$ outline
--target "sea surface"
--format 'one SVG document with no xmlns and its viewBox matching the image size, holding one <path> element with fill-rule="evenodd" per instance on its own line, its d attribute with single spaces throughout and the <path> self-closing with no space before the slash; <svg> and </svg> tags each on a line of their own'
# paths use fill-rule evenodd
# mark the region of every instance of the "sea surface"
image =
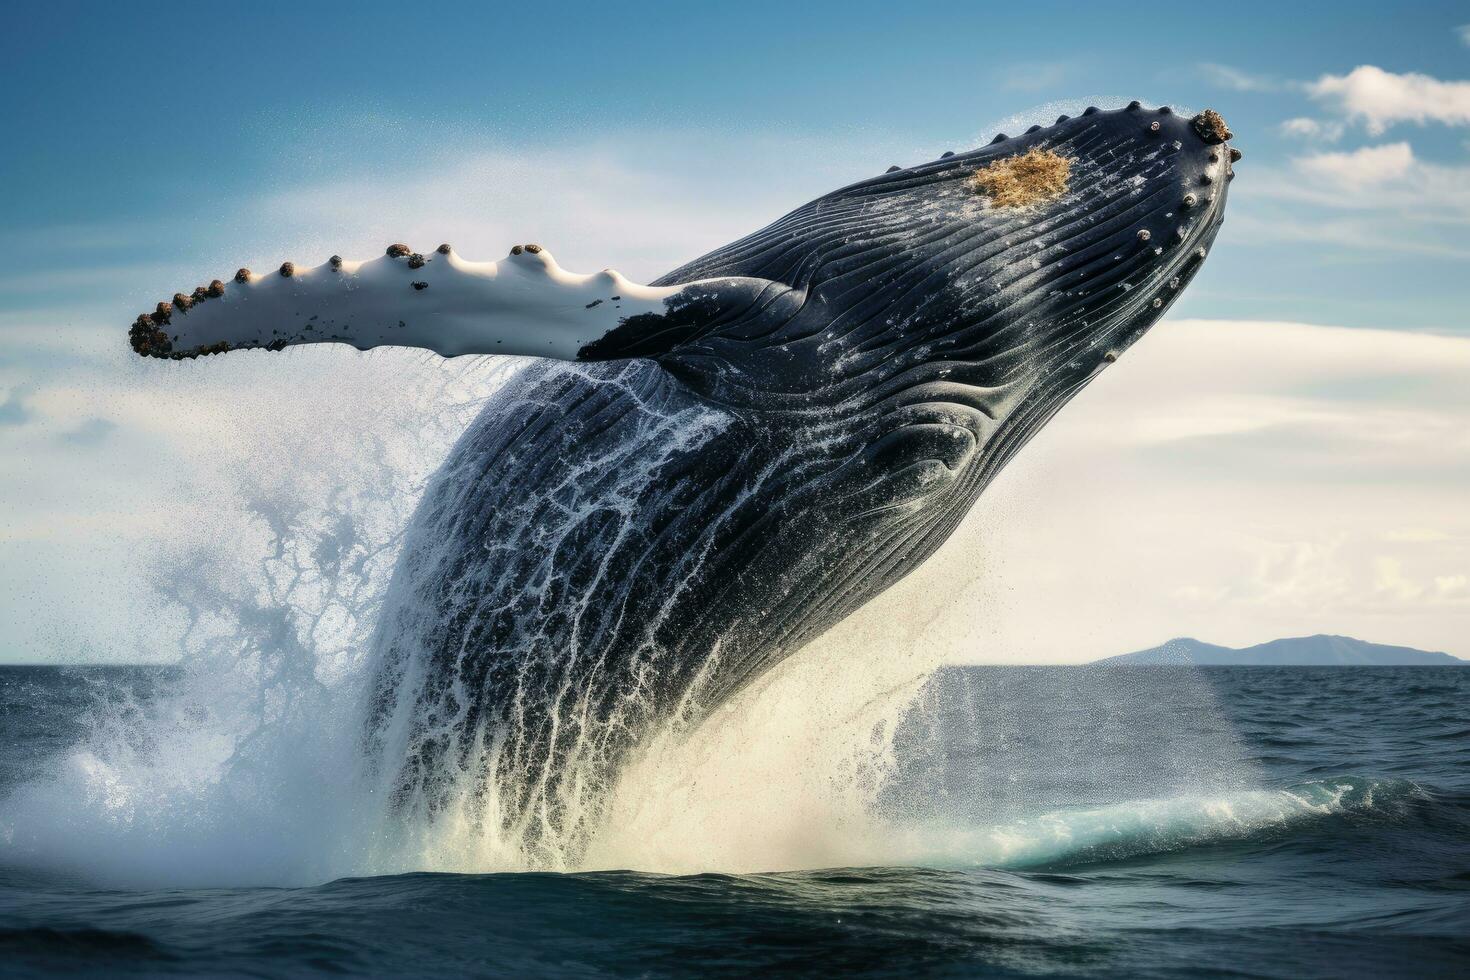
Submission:
<svg viewBox="0 0 1470 980">
<path fill-rule="evenodd" d="M 967 667 L 941 670 L 910 708 L 894 739 L 892 767 L 872 804 L 894 832 L 890 853 L 906 859 L 871 866 L 676 875 L 619 869 L 584 873 L 407 874 L 341 878 L 298 887 L 126 885 L 27 846 L 10 821 L 16 793 L 67 762 L 119 700 L 144 706 L 169 673 L 155 668 L 0 668 L 0 974 L 289 977 L 326 975 L 499 976 L 843 975 L 902 976 L 1470 976 L 1470 670 L 1453 668 L 1067 668 Z"/>
</svg>

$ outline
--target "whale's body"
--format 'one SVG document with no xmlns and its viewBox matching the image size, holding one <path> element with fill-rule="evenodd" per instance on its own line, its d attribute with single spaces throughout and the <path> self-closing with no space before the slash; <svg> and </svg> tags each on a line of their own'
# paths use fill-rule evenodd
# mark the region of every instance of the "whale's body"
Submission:
<svg viewBox="0 0 1470 980">
<path fill-rule="evenodd" d="M 585 363 L 537 362 L 491 399 L 431 483 L 413 520 L 379 631 L 368 747 L 398 811 L 498 823 L 546 855 L 575 850 L 595 828 L 601 797 L 622 763 L 649 731 L 702 715 L 911 571 L 943 542 L 1006 462 L 1064 403 L 1156 321 L 1199 267 L 1218 228 L 1235 153 L 1216 114 L 1189 119 L 1138 107 L 1085 114 L 986 148 L 867 180 L 814 201 L 758 232 L 641 288 L 611 278 L 573 277 L 578 303 L 560 302 L 549 353 Z M 505 298 L 515 267 L 477 272 L 444 249 L 440 268 L 419 256 L 410 294 L 387 257 L 374 268 L 294 271 L 271 291 L 205 296 L 134 328 L 134 347 L 161 356 L 336 338 L 364 346 L 405 341 L 438 349 L 546 352 L 542 338 L 502 312 L 536 307 Z M 1019 175 L 1025 199 L 1028 161 L 1040 161 L 1043 192 L 1016 208 L 977 191 L 976 174 Z M 445 332 L 421 317 L 420 295 L 440 296 Z M 546 254 L 530 252 L 531 275 L 564 276 Z M 494 288 L 497 317 L 477 315 Z"/>
</svg>

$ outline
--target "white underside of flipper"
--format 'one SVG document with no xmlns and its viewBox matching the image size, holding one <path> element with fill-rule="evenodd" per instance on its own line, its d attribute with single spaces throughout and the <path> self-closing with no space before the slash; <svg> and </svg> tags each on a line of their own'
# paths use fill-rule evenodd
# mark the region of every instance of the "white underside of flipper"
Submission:
<svg viewBox="0 0 1470 980">
<path fill-rule="evenodd" d="M 421 255 L 396 246 L 385 256 L 361 262 L 337 260 L 306 269 L 289 265 L 268 274 L 239 273 L 233 281 L 211 284 L 139 318 L 132 339 L 138 353 L 177 358 L 241 348 L 279 348 L 303 343 L 342 342 L 362 350 L 389 345 L 425 348 L 446 357 L 494 353 L 576 360 L 579 351 L 635 315 L 666 313 L 667 301 L 695 283 L 661 288 L 635 283 L 612 270 L 586 275 L 564 271 L 546 249 L 519 246 L 500 262 L 469 262 L 449 250 Z M 726 279 L 703 284 L 715 290 L 736 280 Z"/>
</svg>

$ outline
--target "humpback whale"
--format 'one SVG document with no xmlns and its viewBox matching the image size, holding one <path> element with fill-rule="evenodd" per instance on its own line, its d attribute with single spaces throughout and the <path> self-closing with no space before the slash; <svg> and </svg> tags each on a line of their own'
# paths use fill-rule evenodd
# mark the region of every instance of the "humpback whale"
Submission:
<svg viewBox="0 0 1470 980">
<path fill-rule="evenodd" d="M 446 356 L 501 353 L 538 357 L 488 401 L 427 487 L 410 526 L 378 626 L 363 749 L 392 813 L 497 828 L 550 865 L 586 846 L 616 775 L 651 732 L 691 724 L 909 572 L 940 547 L 995 475 L 1055 413 L 1154 324 L 1198 272 L 1218 231 L 1238 152 L 1218 112 L 1191 117 L 1134 103 L 1112 111 L 1089 108 L 1079 116 L 855 183 L 807 203 L 766 227 L 643 286 L 612 272 L 570 274 L 538 245 L 517 246 L 500 262 L 468 262 L 447 245 L 425 254 L 394 244 L 379 258 L 238 274 L 177 295 L 134 321 L 129 341 L 139 355 L 176 359 L 313 342 L 424 347 Z"/>
</svg>

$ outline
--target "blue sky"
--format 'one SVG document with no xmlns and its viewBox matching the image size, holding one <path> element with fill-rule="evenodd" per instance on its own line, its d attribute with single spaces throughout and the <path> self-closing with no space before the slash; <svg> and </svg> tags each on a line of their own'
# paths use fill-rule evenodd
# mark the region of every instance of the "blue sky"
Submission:
<svg viewBox="0 0 1470 980">
<path fill-rule="evenodd" d="M 239 508 L 239 473 L 272 474 L 289 432 L 239 423 L 242 407 L 300 420 L 307 395 L 381 400 L 398 367 L 419 384 L 453 370 L 338 350 L 282 358 L 273 376 L 247 359 L 220 358 L 167 386 L 126 353 L 126 328 L 140 309 L 239 267 L 376 255 L 392 240 L 429 248 L 445 239 L 471 259 L 499 258 L 512 242 L 542 241 L 573 271 L 613 267 L 649 279 L 834 187 L 1087 106 L 1143 102 L 1222 111 L 1244 152 L 1224 229 L 1205 269 L 1170 315 L 1179 332 L 1144 345 L 1067 412 L 997 492 L 1014 519 L 989 535 L 1008 574 L 978 582 L 979 603 L 1015 607 L 989 641 L 1017 658 L 1066 659 L 1148 645 L 1179 631 L 1239 644 L 1323 629 L 1470 653 L 1459 638 L 1470 634 L 1470 398 L 1470 233 L 1470 9 L 1462 3 L 1238 3 L 1227 5 L 846 3 L 640 4 L 29 4 L 0 31 L 0 244 L 12 258 L 0 271 L 0 623 L 13 638 L 0 660 L 90 656 L 134 644 L 117 564 L 151 549 L 191 506 Z M 356 439 L 374 438 L 357 410 L 337 419 Z M 1047 617 L 1059 603 L 1089 610 L 1085 617 Z M 1133 512 L 1146 505 L 1159 519 L 1142 527 Z M 1095 429 L 1094 412 L 1129 423 Z M 170 657 L 154 637 L 142 656 Z M 1096 489 L 1084 502 L 1067 477 Z"/>
</svg>

